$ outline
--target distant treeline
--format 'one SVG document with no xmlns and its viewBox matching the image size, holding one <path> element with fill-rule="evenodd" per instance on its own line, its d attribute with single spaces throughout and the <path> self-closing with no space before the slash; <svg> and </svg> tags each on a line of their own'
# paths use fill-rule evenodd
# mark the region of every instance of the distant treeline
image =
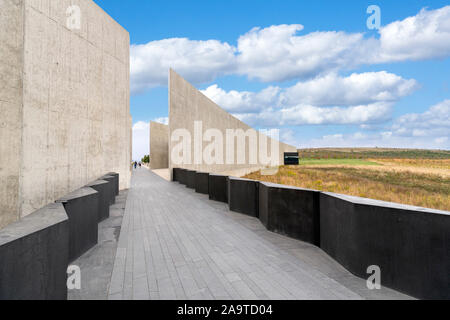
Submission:
<svg viewBox="0 0 450 320">
<path fill-rule="evenodd" d="M 388 158 L 397 159 L 450 159 L 450 150 L 431 150 L 409 149 L 398 149 L 354 148 L 344 148 L 342 149 L 298 149 L 300 159 L 378 159 L 390 159 Z"/>
</svg>

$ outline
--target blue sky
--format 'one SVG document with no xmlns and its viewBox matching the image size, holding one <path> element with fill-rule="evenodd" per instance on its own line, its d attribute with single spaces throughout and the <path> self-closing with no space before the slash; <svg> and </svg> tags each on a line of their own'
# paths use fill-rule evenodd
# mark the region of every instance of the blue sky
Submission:
<svg viewBox="0 0 450 320">
<path fill-rule="evenodd" d="M 268 1 L 192 1 L 94 0 L 129 32 L 131 40 L 131 111 L 134 125 L 134 159 L 148 152 L 148 132 L 146 122 L 167 117 L 167 70 L 170 66 L 224 108 L 252 126 L 259 128 L 275 127 L 280 129 L 282 140 L 300 147 L 351 146 L 419 147 L 449 149 L 450 111 L 450 3 L 445 1 Z M 369 15 L 365 10 L 372 4 L 379 6 L 381 13 L 381 29 L 369 30 L 366 24 Z"/>
</svg>

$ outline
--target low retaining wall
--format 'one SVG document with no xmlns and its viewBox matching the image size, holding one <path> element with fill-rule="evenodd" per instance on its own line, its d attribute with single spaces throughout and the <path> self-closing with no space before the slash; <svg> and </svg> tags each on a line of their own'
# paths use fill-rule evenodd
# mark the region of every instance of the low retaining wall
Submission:
<svg viewBox="0 0 450 320">
<path fill-rule="evenodd" d="M 209 199 L 212 200 L 228 203 L 228 177 L 223 175 L 211 174 L 209 174 L 208 190 L 209 195 Z"/>
<path fill-rule="evenodd" d="M 85 186 L 91 188 L 97 191 L 99 195 L 98 208 L 98 222 L 102 221 L 109 218 L 110 201 L 110 197 L 112 190 L 111 182 L 104 180 L 97 180 Z"/>
<path fill-rule="evenodd" d="M 313 190 L 304 189 L 282 185 L 260 182 L 259 185 L 259 218 L 268 230 L 319 246 L 320 244 L 320 192 Z"/>
<path fill-rule="evenodd" d="M 107 175 L 100 177 L 100 180 L 104 180 L 109 182 L 110 183 L 109 188 L 110 192 L 109 193 L 109 204 L 112 205 L 115 203 L 116 189 L 115 185 L 116 183 L 116 177 L 108 175 Z"/>
<path fill-rule="evenodd" d="M 173 168 L 172 171 L 172 181 L 177 182 L 179 182 L 180 174 L 180 170 L 182 169 L 178 168 Z"/>
<path fill-rule="evenodd" d="M 53 203 L 6 227 L 0 231 L 0 300 L 67 300 L 67 268 L 69 260 L 69 222 L 63 205 L 59 203 Z"/>
<path fill-rule="evenodd" d="M 193 189 L 195 189 L 196 181 L 196 171 L 190 170 L 186 170 L 185 174 L 186 176 L 186 187 Z"/>
<path fill-rule="evenodd" d="M 259 182 L 252 180 L 233 177 L 229 177 L 228 182 L 228 199 L 229 209 L 233 211 L 241 213 L 255 217 L 259 217 L 259 195 L 258 190 Z"/>
<path fill-rule="evenodd" d="M 99 193 L 93 189 L 85 187 L 77 190 L 56 201 L 62 203 L 69 218 L 69 261 L 75 260 L 92 247 L 97 244 L 98 238 L 98 223 Z"/>
<path fill-rule="evenodd" d="M 205 194 L 209 194 L 209 187 L 208 189 L 209 183 L 209 174 L 204 172 L 197 172 L 195 178 L 195 191 L 198 193 Z"/>
<path fill-rule="evenodd" d="M 367 268 L 372 265 L 380 266 L 381 272 L 381 285 L 388 287 L 421 299 L 450 299 L 450 212 L 419 208 L 404 205 L 329 193 L 320 193 L 320 209 L 321 213 L 320 224 L 321 238 L 320 247 L 348 270 L 360 277 L 368 278 Z"/>
<path fill-rule="evenodd" d="M 115 196 L 119 195 L 120 189 L 119 191 L 119 186 L 120 180 L 119 182 L 120 177 L 118 173 L 112 172 L 108 173 L 107 174 L 107 175 L 112 176 L 116 179 L 114 181 L 115 185 L 115 189 L 114 187 L 115 192 Z"/>
<path fill-rule="evenodd" d="M 187 176 L 186 169 L 178 168 L 176 173 L 177 177 L 177 181 L 181 184 L 186 185 L 187 183 Z"/>
</svg>

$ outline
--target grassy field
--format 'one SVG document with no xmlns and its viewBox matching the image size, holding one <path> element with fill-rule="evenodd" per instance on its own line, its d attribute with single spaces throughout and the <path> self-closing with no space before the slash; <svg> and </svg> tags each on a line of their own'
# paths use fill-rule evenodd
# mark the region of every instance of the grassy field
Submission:
<svg viewBox="0 0 450 320">
<path fill-rule="evenodd" d="M 412 205 L 450 211 L 450 152 L 445 151 L 439 152 L 423 150 L 395 150 L 384 149 L 379 152 L 383 155 L 375 154 L 377 150 L 365 150 L 351 149 L 344 150 L 319 149 L 314 152 L 317 157 L 311 157 L 312 151 L 308 151 L 308 158 L 301 157 L 300 166 L 282 166 L 276 175 L 270 176 L 263 176 L 258 172 L 248 174 L 246 178 L 259 180 L 325 191 L 345 194 Z M 338 152 L 349 154 L 349 157 L 336 158 L 330 157 L 330 152 Z M 356 153 L 366 155 L 363 157 L 352 157 Z M 412 158 L 413 153 L 423 158 Z"/>
</svg>

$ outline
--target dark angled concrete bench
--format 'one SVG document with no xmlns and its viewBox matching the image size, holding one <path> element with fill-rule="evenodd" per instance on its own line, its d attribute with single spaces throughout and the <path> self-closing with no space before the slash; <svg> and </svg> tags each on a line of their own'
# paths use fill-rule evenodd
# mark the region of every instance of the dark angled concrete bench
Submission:
<svg viewBox="0 0 450 320">
<path fill-rule="evenodd" d="M 330 193 L 321 193 L 320 198 L 321 218 L 320 222 L 321 232 L 321 248 L 353 274 L 368 279 L 367 268 L 372 265 L 380 266 L 381 272 L 381 285 L 388 287 L 421 299 L 450 299 L 450 212 L 415 207 L 393 203 Z"/>
<path fill-rule="evenodd" d="M 98 241 L 98 211 L 99 193 L 91 188 L 86 187 L 77 190 L 56 201 L 63 204 L 69 219 L 69 261 L 75 260 L 92 247 L 96 245 Z"/>
<path fill-rule="evenodd" d="M 187 183 L 187 178 L 186 169 L 178 168 L 176 172 L 177 181 L 181 184 L 186 185 Z"/>
<path fill-rule="evenodd" d="M 195 181 L 195 190 L 197 193 L 204 194 L 208 194 L 209 192 L 208 188 L 209 182 L 209 174 L 204 172 L 196 172 Z"/>
<path fill-rule="evenodd" d="M 109 190 L 110 188 L 109 197 L 109 201 L 110 205 L 113 205 L 115 203 L 116 189 L 116 177 L 108 175 L 105 175 L 101 177 L 100 176 L 99 180 L 104 180 L 109 182 Z"/>
<path fill-rule="evenodd" d="M 209 184 L 208 182 L 209 198 L 211 200 L 218 201 L 228 203 L 228 176 L 221 175 L 215 174 L 209 174 Z"/>
<path fill-rule="evenodd" d="M 0 231 L 0 300 L 67 300 L 67 270 L 69 259 L 69 222 L 63 205 L 59 203 L 53 203 L 35 212 L 19 221 L 9 225 Z"/>
<path fill-rule="evenodd" d="M 259 213 L 258 206 L 259 208 L 258 196 L 259 198 L 258 189 L 258 182 L 253 180 L 239 178 L 233 177 L 229 177 L 228 182 L 228 199 L 229 209 L 233 211 L 241 213 L 255 217 L 259 217 Z"/>
<path fill-rule="evenodd" d="M 320 242 L 320 208 L 319 206 L 320 192 L 313 190 L 303 189 L 289 186 L 260 182 L 259 185 L 259 218 L 268 230 L 275 232 L 300 240 L 319 246 Z"/>
<path fill-rule="evenodd" d="M 196 171 L 192 170 L 187 170 L 185 171 L 186 179 L 186 187 L 193 189 L 195 189 L 196 179 Z"/>
<path fill-rule="evenodd" d="M 119 174 L 114 172 L 110 172 L 105 175 L 112 176 L 116 179 L 114 181 L 115 187 L 114 192 L 115 190 L 115 196 L 119 195 L 119 181 L 120 183 L 119 178 Z"/>
<path fill-rule="evenodd" d="M 99 193 L 99 197 L 98 220 L 99 222 L 109 218 L 110 201 L 110 197 L 112 190 L 111 186 L 111 182 L 104 180 L 97 180 L 85 186 L 91 188 L 95 190 Z"/>
</svg>

